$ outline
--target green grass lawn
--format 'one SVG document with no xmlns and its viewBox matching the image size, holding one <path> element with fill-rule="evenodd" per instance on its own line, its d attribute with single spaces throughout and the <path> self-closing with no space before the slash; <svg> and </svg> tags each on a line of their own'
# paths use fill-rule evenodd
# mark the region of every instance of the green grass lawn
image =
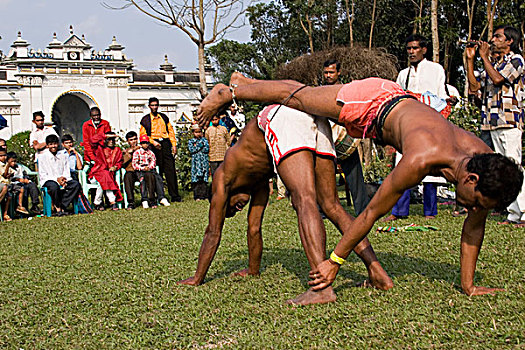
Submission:
<svg viewBox="0 0 525 350">
<path fill-rule="evenodd" d="M 507 226 L 498 226 L 495 219 L 489 220 L 476 275 L 476 284 L 505 288 L 506 292 L 494 296 L 468 297 L 459 290 L 459 240 L 463 218 L 453 218 L 443 207 L 433 224 L 441 229 L 435 232 L 373 233 L 369 236 L 381 262 L 394 281 L 396 287 L 388 292 L 354 287 L 366 278 L 366 269 L 354 255 L 350 256 L 334 284 L 339 301 L 331 304 L 302 307 L 287 306 L 285 301 L 306 290 L 308 265 L 299 240 L 295 214 L 286 201 L 272 202 L 267 211 L 264 223 L 264 249 L 261 276 L 243 279 L 230 274 L 247 266 L 246 229 L 246 211 L 227 221 L 221 244 L 204 285 L 197 287 L 179 286 L 174 282 L 193 275 L 208 213 L 208 203 L 188 200 L 166 208 L 98 213 L 89 215 L 21 220 L 0 224 L 2 240 L 0 251 L 0 346 L 13 349 L 96 348 L 125 348 L 142 349 L 165 348 L 265 348 L 288 349 L 316 348 L 325 349 L 350 348 L 412 349 L 431 348 L 483 349 L 525 347 L 525 231 Z M 340 236 L 325 219 L 328 229 L 328 251 L 332 250 Z M 426 223 L 419 215 L 413 215 L 399 224 Z"/>
</svg>

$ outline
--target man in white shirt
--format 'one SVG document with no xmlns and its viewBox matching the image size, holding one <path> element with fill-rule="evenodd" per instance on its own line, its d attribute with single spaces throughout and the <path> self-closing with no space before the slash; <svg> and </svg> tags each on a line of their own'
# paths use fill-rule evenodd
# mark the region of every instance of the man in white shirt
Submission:
<svg viewBox="0 0 525 350">
<path fill-rule="evenodd" d="M 36 162 L 36 155 L 41 154 L 46 148 L 46 137 L 49 135 L 54 135 L 58 136 L 56 132 L 53 128 L 48 126 L 44 126 L 44 122 L 45 118 L 42 111 L 38 111 L 33 113 L 33 122 L 37 128 L 30 133 L 29 142 L 31 147 L 35 149 L 36 152 L 35 157 Z"/>
<path fill-rule="evenodd" d="M 246 123 L 246 119 L 244 114 L 239 111 L 238 112 L 238 107 L 232 104 L 227 112 L 228 116 L 233 120 L 237 128 L 237 129 L 241 130 L 244 129 Z"/>
<path fill-rule="evenodd" d="M 406 40 L 406 49 L 410 63 L 409 67 L 402 70 L 398 75 L 396 82 L 404 89 L 411 92 L 422 94 L 428 91 L 444 100 L 448 98 L 445 87 L 445 72 L 442 66 L 438 63 L 429 61 L 424 57 L 427 52 L 427 46 L 428 42 L 423 36 L 416 34 L 412 34 Z M 431 176 L 427 176 L 423 181 L 423 194 L 424 214 L 427 219 L 433 219 L 437 214 L 437 188 L 436 183 L 444 183 L 443 179 Z M 410 190 L 407 190 L 392 209 L 392 214 L 383 220 L 390 221 L 401 217 L 405 217 L 409 215 L 410 196 Z M 399 153 L 396 157 L 396 164 L 398 163 L 402 155 Z"/>
<path fill-rule="evenodd" d="M 79 182 L 72 179 L 70 173 L 69 158 L 67 154 L 62 152 L 58 153 L 59 138 L 55 135 L 50 135 L 46 137 L 46 143 L 47 149 L 37 155 L 38 171 L 40 182 L 47 190 L 52 199 L 52 201 L 57 210 L 57 216 L 64 216 L 64 209 L 68 207 L 78 195 L 81 189 Z"/>
</svg>

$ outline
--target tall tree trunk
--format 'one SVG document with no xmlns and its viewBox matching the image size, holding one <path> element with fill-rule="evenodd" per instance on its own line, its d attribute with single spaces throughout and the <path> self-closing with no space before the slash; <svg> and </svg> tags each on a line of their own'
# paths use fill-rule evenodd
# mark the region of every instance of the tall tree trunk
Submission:
<svg viewBox="0 0 525 350">
<path fill-rule="evenodd" d="M 493 33 L 493 22 L 495 14 L 495 12 L 497 8 L 498 0 L 487 0 L 487 42 L 488 40 L 489 42 L 492 37 Z"/>
<path fill-rule="evenodd" d="M 439 63 L 439 48 L 440 50 L 438 27 L 438 0 L 432 0 L 431 3 L 431 30 L 432 34 L 433 52 L 433 61 Z"/>
<path fill-rule="evenodd" d="M 351 11 L 350 13 L 349 1 L 345 0 L 345 7 L 346 13 L 349 29 L 349 42 L 350 48 L 354 46 L 353 32 L 354 12 L 355 14 L 354 9 L 355 2 L 356 1 L 352 0 L 351 5 Z"/>
<path fill-rule="evenodd" d="M 200 92 L 202 96 L 203 97 L 207 96 L 208 91 L 207 90 L 206 78 L 205 65 L 205 46 L 203 41 L 198 42 L 198 66 L 199 74 L 200 88 Z"/>
<path fill-rule="evenodd" d="M 368 48 L 370 49 L 372 47 L 373 35 L 374 28 L 375 24 L 375 16 L 376 10 L 377 0 L 373 0 L 373 4 L 371 20 L 370 32 L 369 39 L 369 44 Z"/>
<path fill-rule="evenodd" d="M 418 6 L 415 1 L 413 1 L 415 13 L 414 23 L 412 33 L 414 34 L 423 32 L 422 31 L 422 20 L 423 4 L 423 0 L 420 0 Z"/>
<path fill-rule="evenodd" d="M 308 14 L 307 13 L 305 17 L 306 21 L 306 26 L 303 21 L 300 13 L 299 16 L 299 21 L 302 28 L 308 38 L 310 50 L 311 53 L 314 53 L 313 34 L 313 27 L 312 22 Z"/>
</svg>

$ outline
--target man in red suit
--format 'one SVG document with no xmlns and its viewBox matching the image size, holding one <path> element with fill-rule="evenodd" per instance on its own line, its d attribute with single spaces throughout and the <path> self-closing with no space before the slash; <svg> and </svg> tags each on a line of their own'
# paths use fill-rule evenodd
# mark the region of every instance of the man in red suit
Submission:
<svg viewBox="0 0 525 350">
<path fill-rule="evenodd" d="M 90 111 L 90 115 L 91 119 L 87 121 L 83 124 L 82 130 L 83 140 L 82 145 L 85 149 L 84 153 L 84 157 L 87 162 L 95 162 L 95 156 L 91 146 L 92 139 L 94 135 L 100 135 L 104 136 L 106 133 L 111 132 L 111 128 L 109 122 L 105 120 L 101 119 L 101 110 L 97 107 L 92 107 Z"/>
<path fill-rule="evenodd" d="M 121 149 L 115 145 L 116 134 L 112 132 L 104 134 L 95 134 L 91 140 L 91 145 L 94 156 L 94 165 L 89 174 L 89 178 L 93 183 L 98 182 L 98 186 L 95 197 L 94 202 L 95 207 L 100 210 L 104 210 L 102 199 L 104 192 L 108 198 L 112 210 L 118 210 L 116 202 L 123 200 L 118 185 L 115 180 L 115 172 L 122 167 L 123 158 Z"/>
</svg>

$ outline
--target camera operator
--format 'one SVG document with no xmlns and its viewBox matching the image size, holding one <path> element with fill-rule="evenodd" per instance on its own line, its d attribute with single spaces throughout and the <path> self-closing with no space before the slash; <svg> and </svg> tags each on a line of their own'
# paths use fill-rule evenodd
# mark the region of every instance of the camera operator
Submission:
<svg viewBox="0 0 525 350">
<path fill-rule="evenodd" d="M 481 41 L 473 46 L 468 45 L 465 52 L 467 59 L 467 75 L 470 93 L 476 94 L 480 89 L 482 93 L 482 130 L 489 131 L 495 151 L 511 158 L 520 164 L 522 160 L 522 142 L 524 89 L 523 84 L 524 62 L 519 45 L 521 40 L 519 32 L 511 26 L 502 25 L 497 27 L 492 38 L 489 43 Z M 525 226 L 525 193 L 523 189 L 515 202 L 508 207 L 509 214 L 505 223 L 518 223 Z M 474 74 L 474 62 L 477 51 L 482 61 L 484 69 L 477 80 Z"/>
</svg>

